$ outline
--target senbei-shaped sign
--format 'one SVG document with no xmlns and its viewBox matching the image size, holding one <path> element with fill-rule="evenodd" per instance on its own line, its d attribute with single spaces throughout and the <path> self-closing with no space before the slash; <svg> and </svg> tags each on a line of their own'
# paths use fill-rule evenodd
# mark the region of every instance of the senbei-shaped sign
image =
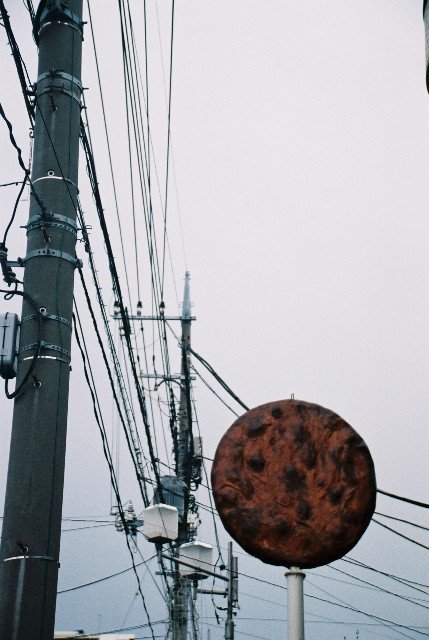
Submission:
<svg viewBox="0 0 429 640">
<path fill-rule="evenodd" d="M 256 407 L 237 419 L 221 439 L 216 452 L 212 472 L 212 486 L 217 509 L 226 530 L 247 552 L 267 563 L 288 568 L 288 618 L 289 640 L 304 640 L 302 592 L 304 573 L 300 570 L 324 565 L 342 557 L 352 549 L 366 530 L 375 509 L 376 489 L 374 466 L 369 450 L 359 434 L 337 414 L 318 405 L 298 400 L 283 400 Z"/>
</svg>

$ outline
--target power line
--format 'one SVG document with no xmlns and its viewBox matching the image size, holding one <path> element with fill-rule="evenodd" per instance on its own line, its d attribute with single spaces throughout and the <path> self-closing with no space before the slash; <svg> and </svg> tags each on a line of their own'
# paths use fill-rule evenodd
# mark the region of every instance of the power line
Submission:
<svg viewBox="0 0 429 640">
<path fill-rule="evenodd" d="M 374 518 L 371 520 L 380 526 L 388 530 L 398 536 L 414 544 L 427 550 L 429 550 L 429 546 L 423 544 L 401 533 L 385 524 L 383 524 Z"/>
<path fill-rule="evenodd" d="M 424 508 L 429 510 L 429 504 L 425 503 L 412 499 L 400 496 L 397 495 L 377 488 L 377 492 L 388 497 Z"/>
<path fill-rule="evenodd" d="M 396 517 L 379 512 L 375 511 L 374 514 L 377 515 L 399 522 L 427 531 L 429 531 L 429 527 L 424 526 L 408 520 Z"/>
<path fill-rule="evenodd" d="M 105 581 L 109 580 L 118 576 L 134 570 L 133 566 L 132 566 L 120 571 L 98 579 L 72 587 L 58 591 L 57 593 L 61 594 L 82 589 Z M 136 568 L 144 564 L 143 560 L 142 562 L 135 563 Z M 156 557 L 156 554 L 146 561 L 147 562 Z"/>
<path fill-rule="evenodd" d="M 137 582 L 144 610 L 147 616 L 148 622 L 152 635 L 154 634 L 149 613 L 147 607 L 141 586 L 129 540 L 129 531 L 128 526 L 122 506 L 122 501 L 120 497 L 118 485 L 115 472 L 113 467 L 111 455 L 96 390 L 94 378 L 89 360 L 84 336 L 77 308 L 76 315 L 80 330 L 80 337 L 77 328 L 75 321 L 74 326 L 76 339 L 81 355 L 84 369 L 84 373 L 93 402 L 94 415 L 101 434 L 104 455 L 109 468 L 112 486 L 117 500 L 117 504 L 121 520 L 124 527 L 126 542 L 132 561 L 133 569 Z"/>
<path fill-rule="evenodd" d="M 334 566 L 330 566 L 331 569 L 342 574 L 352 578 L 366 585 L 369 585 L 384 593 L 385 593 L 406 601 L 422 608 L 429 609 L 429 606 L 427 606 L 410 598 L 383 588 L 378 585 L 376 585 L 356 576 L 354 576 Z"/>
<path fill-rule="evenodd" d="M 164 223 L 163 246 L 163 254 L 161 296 L 163 298 L 165 272 L 166 234 L 167 216 L 168 206 L 168 197 L 169 175 L 170 144 L 171 136 L 171 111 L 172 89 L 173 52 L 174 32 L 174 22 L 175 0 L 172 0 L 171 25 L 170 52 L 169 88 L 168 111 L 167 149 L 166 162 L 166 180 L 165 189 L 164 212 Z"/>
<path fill-rule="evenodd" d="M 216 372 L 210 364 L 201 356 L 197 353 L 190 347 L 189 350 L 195 358 L 196 357 L 215 378 L 218 382 L 236 401 L 239 404 L 247 411 L 249 410 L 249 407 L 243 403 L 240 399 L 232 390 L 226 383 Z"/>
<path fill-rule="evenodd" d="M 343 562 L 357 566 L 384 576 L 401 583 L 422 593 L 429 596 L 428 592 L 423 590 L 424 589 L 429 589 L 429 583 L 428 585 L 417 582 L 392 574 L 370 566 L 355 559 L 350 557 L 346 557 L 341 559 Z M 419 588 L 420 587 L 424 588 L 423 589 Z"/>
</svg>

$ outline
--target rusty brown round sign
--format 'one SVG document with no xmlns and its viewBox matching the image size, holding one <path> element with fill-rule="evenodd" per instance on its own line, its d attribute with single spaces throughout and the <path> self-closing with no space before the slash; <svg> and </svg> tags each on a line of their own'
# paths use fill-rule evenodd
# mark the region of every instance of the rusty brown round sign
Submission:
<svg viewBox="0 0 429 640">
<path fill-rule="evenodd" d="M 368 448 L 356 431 L 334 412 L 315 404 L 297 400 L 283 400 L 256 407 L 237 419 L 225 434 L 218 445 L 212 469 L 212 487 L 217 508 L 226 530 L 247 552 L 269 564 L 310 568 L 326 564 L 342 557 L 356 544 L 369 524 L 375 508 L 376 488 L 374 465 Z"/>
</svg>

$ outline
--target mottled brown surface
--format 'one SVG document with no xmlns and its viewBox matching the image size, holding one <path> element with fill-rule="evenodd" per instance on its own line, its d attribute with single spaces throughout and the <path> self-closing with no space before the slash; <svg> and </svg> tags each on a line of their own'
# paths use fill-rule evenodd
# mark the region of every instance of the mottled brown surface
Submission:
<svg viewBox="0 0 429 640">
<path fill-rule="evenodd" d="M 223 437 L 217 449 L 212 470 L 212 484 L 217 509 L 227 531 L 247 552 L 270 564 L 306 568 L 324 565 L 343 556 L 356 544 L 370 522 L 375 506 L 376 489 L 374 467 L 369 450 L 359 435 L 338 415 L 318 405 L 296 400 L 282 400 L 252 409 L 236 420 Z"/>
</svg>

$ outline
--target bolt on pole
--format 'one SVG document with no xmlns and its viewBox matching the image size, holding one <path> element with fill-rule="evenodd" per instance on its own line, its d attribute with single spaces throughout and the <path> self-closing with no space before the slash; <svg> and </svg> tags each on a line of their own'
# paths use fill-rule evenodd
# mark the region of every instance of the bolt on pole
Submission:
<svg viewBox="0 0 429 640">
<path fill-rule="evenodd" d="M 37 198 L 31 197 L 24 276 L 24 291 L 36 302 L 36 309 L 27 299 L 23 302 L 17 376 L 17 388 L 25 378 L 34 357 L 39 353 L 34 371 L 36 378 L 30 378 L 23 390 L 15 399 L 0 557 L 0 638 L 14 640 L 53 640 L 55 611 L 59 559 L 68 404 L 74 271 L 78 263 L 75 256 L 79 137 L 81 104 L 82 0 L 70 0 L 67 4 L 56 2 L 41 2 L 35 18 L 35 32 L 39 47 L 38 77 L 35 92 L 36 109 L 32 182 Z M 40 313 L 43 317 L 41 336 L 39 330 Z"/>
</svg>

